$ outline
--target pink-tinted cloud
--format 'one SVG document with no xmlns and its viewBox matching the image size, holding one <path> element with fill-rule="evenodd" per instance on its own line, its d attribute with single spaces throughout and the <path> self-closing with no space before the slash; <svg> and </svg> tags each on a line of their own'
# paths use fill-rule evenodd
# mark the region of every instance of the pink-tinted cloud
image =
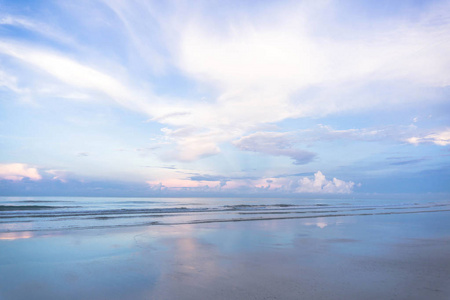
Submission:
<svg viewBox="0 0 450 300">
<path fill-rule="evenodd" d="M 146 181 L 152 190 L 158 190 L 173 191 L 182 190 L 187 190 L 201 192 L 222 192 L 226 193 L 241 192 L 273 192 L 290 193 L 339 194 L 345 194 L 352 193 L 355 186 L 360 186 L 351 181 L 346 181 L 335 178 L 329 180 L 319 171 L 315 173 L 313 178 L 306 177 L 286 178 L 265 177 L 263 178 L 239 177 L 231 177 L 204 175 L 198 175 L 183 179 L 174 178 L 157 181 Z"/>
<path fill-rule="evenodd" d="M 29 168 L 27 164 L 19 163 L 13 163 L 9 164 L 0 164 L 0 179 L 18 181 L 18 180 L 22 180 L 24 178 L 28 178 L 32 180 L 38 180 L 42 179 L 41 175 L 39 174 L 37 169 L 35 168 L 30 167 Z"/>
</svg>

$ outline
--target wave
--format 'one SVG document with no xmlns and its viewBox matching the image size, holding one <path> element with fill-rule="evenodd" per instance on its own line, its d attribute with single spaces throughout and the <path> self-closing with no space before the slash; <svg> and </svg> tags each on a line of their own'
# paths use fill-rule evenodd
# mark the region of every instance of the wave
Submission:
<svg viewBox="0 0 450 300">
<path fill-rule="evenodd" d="M 18 200 L 20 201 L 15 201 L 13 202 L 26 203 L 48 203 L 65 202 L 74 202 L 76 201 L 60 200 Z"/>
<path fill-rule="evenodd" d="M 61 208 L 63 207 L 53 206 L 52 206 L 32 205 L 0 205 L 0 211 L 28 211 L 41 210 L 56 209 Z"/>
<path fill-rule="evenodd" d="M 127 227 L 134 226 L 168 225 L 231 222 L 315 218 L 380 215 L 441 212 L 449 210 L 450 203 L 421 203 L 383 204 L 367 205 L 344 203 L 312 203 L 308 204 L 286 203 L 267 204 L 263 203 L 252 203 L 220 205 L 219 201 L 211 202 L 207 205 L 203 203 L 185 203 L 185 206 L 174 206 L 181 202 L 138 201 L 112 201 L 108 202 L 86 202 L 82 205 L 72 206 L 62 205 L 58 206 L 42 205 L 0 205 L 0 232 L 8 232 L 54 230 Z M 124 204 L 131 204 L 126 207 L 120 207 Z M 83 204 L 82 200 L 76 204 Z"/>
</svg>

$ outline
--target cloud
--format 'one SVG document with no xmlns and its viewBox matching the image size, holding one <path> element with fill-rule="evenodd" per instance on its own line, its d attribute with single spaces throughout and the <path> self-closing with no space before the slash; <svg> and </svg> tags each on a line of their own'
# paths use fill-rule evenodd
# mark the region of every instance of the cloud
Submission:
<svg viewBox="0 0 450 300">
<path fill-rule="evenodd" d="M 226 176 L 214 175 L 202 174 L 198 174 L 193 176 L 189 177 L 189 180 L 197 181 L 212 182 L 219 182 L 221 188 L 226 186 L 228 182 L 245 182 L 249 184 L 250 186 L 255 184 L 253 183 L 258 181 L 258 185 L 261 180 L 261 178 L 254 177 L 248 176 Z M 273 181 L 269 179 L 265 182 L 270 183 Z"/>
<path fill-rule="evenodd" d="M 445 86 L 450 84 L 450 78 L 447 71 L 450 61 L 443 48 L 449 49 L 450 42 L 442 42 L 450 27 L 446 22 L 434 24 L 438 8 L 424 13 L 420 21 L 414 23 L 403 20 L 393 21 L 388 28 L 381 23 L 375 23 L 372 31 L 365 31 L 365 35 L 347 39 L 333 34 L 317 36 L 313 34 L 314 30 L 335 25 L 325 17 L 336 13 L 331 5 L 325 7 L 320 5 L 308 7 L 302 4 L 288 5 L 281 5 L 275 10 L 271 9 L 270 15 L 246 15 L 241 18 L 230 19 L 224 30 L 205 25 L 206 21 L 199 18 L 191 22 L 181 34 L 180 66 L 188 73 L 203 81 L 211 82 L 228 92 L 235 94 L 235 101 L 254 102 L 256 109 L 248 113 L 250 118 L 258 118 L 258 111 L 270 108 L 274 109 L 271 117 L 282 117 L 280 113 L 295 117 L 322 114 L 324 109 L 326 113 L 351 109 L 360 104 L 368 107 L 386 102 L 386 98 L 370 103 L 348 99 L 340 105 L 336 105 L 335 99 L 324 99 L 320 102 L 305 99 L 291 103 L 290 97 L 294 91 L 317 85 L 325 85 L 338 92 L 338 85 L 345 84 L 345 88 L 354 88 L 354 83 L 382 80 L 410 80 L 417 83 L 435 86 Z M 277 106 L 271 101 L 272 96 L 277 96 Z M 310 16 L 321 18 L 322 25 Z M 257 94 L 264 97 L 251 97 Z"/>
<path fill-rule="evenodd" d="M 407 141 L 407 142 L 415 145 L 422 144 L 435 144 L 441 146 L 445 146 L 450 145 L 450 128 L 446 128 L 446 129 L 420 137 L 411 137 L 405 140 Z"/>
<path fill-rule="evenodd" d="M 68 182 L 68 176 L 72 174 L 69 174 L 71 173 L 64 170 L 51 169 L 53 170 L 46 170 L 45 172 L 51 175 L 52 175 L 52 180 L 56 180 L 61 182 L 66 183 Z"/>
<path fill-rule="evenodd" d="M 319 171 L 314 174 L 314 179 L 305 176 L 293 178 L 267 177 L 255 178 L 257 177 L 233 176 L 207 175 L 207 174 L 191 176 L 187 178 L 170 179 L 149 181 L 146 182 L 152 189 L 165 190 L 169 192 L 175 190 L 213 192 L 225 194 L 242 193 L 276 193 L 280 195 L 286 194 L 287 195 L 308 193 L 319 194 L 345 194 L 352 193 L 355 186 L 360 186 L 351 181 L 345 181 L 335 178 L 329 180 Z"/>
<path fill-rule="evenodd" d="M 420 159 L 417 159 L 403 160 L 390 163 L 390 165 L 405 165 L 416 164 L 418 163 L 426 160 L 426 158 L 418 158 Z"/>
<path fill-rule="evenodd" d="M 8 74 L 1 70 L 0 71 L 0 88 L 3 87 L 4 87 L 10 90 L 19 94 L 23 92 L 18 86 L 17 83 L 17 78 L 13 76 L 8 75 Z"/>
<path fill-rule="evenodd" d="M 38 34 L 63 43 L 68 44 L 74 44 L 74 42 L 69 35 L 60 32 L 53 27 L 46 24 L 42 22 L 36 22 L 35 20 L 27 19 L 22 17 L 18 17 L 11 15 L 0 15 L 0 25 L 7 25 L 13 27 L 19 27 L 31 31 L 38 33 Z"/>
<path fill-rule="evenodd" d="M 26 164 L 20 163 L 12 163 L 10 164 L 0 164 L 0 179 L 7 180 L 11 180 L 16 181 L 21 180 L 24 178 L 28 178 L 32 180 L 38 180 L 43 179 L 36 168 L 30 167 Z"/>
<path fill-rule="evenodd" d="M 209 138 L 200 136 L 193 136 L 175 141 L 176 145 L 175 149 L 166 152 L 162 155 L 162 159 L 167 160 L 176 160 L 182 162 L 190 162 L 206 157 L 214 155 L 220 153 L 220 149 L 214 141 Z"/>
<path fill-rule="evenodd" d="M 227 182 L 231 180 L 232 179 L 222 176 L 203 175 L 194 175 L 196 176 L 192 176 L 188 179 L 195 181 L 205 181 L 220 182 L 220 187 L 224 187 L 227 183 Z"/>
<path fill-rule="evenodd" d="M 217 144 L 220 141 L 226 140 L 226 133 L 209 130 L 202 130 L 192 126 L 181 128 L 174 130 L 167 128 L 162 128 L 161 130 L 165 135 L 163 145 L 165 144 L 167 148 L 161 156 L 163 160 L 175 160 L 183 162 L 189 162 L 220 153 L 220 149 Z"/>
<path fill-rule="evenodd" d="M 278 156 L 287 156 L 293 159 L 295 164 L 305 164 L 311 162 L 315 158 L 316 154 L 306 151 L 292 148 L 291 142 L 288 133 L 264 132 L 257 132 L 240 138 L 240 139 L 233 142 L 236 147 L 242 150 L 256 152 Z"/>
<path fill-rule="evenodd" d="M 413 21 L 403 18 L 393 18 L 386 27 L 385 19 L 371 23 L 370 29 L 363 32 L 357 30 L 359 24 L 343 25 L 338 21 L 346 18 L 335 1 L 294 3 L 290 1 L 275 4 L 259 3 L 257 9 L 248 10 L 245 6 L 224 5 L 219 17 L 208 1 L 188 5 L 178 1 L 168 2 L 164 5 L 150 1 L 110 1 L 91 4 L 97 8 L 89 11 L 89 18 L 80 4 L 58 4 L 61 19 L 71 21 L 52 24 L 12 15 L 3 18 L 0 25 L 18 27 L 39 35 L 25 42 L 10 37 L 0 42 L 0 55 L 14 62 L 0 78 L 0 83 L 18 93 L 18 86 L 30 89 L 31 97 L 43 92 L 37 87 L 52 84 L 57 87 L 46 92 L 59 96 L 63 90 L 69 95 L 82 95 L 87 99 L 105 98 L 127 109 L 141 112 L 146 118 L 173 128 L 162 132 L 168 143 L 160 155 L 164 160 L 192 161 L 220 153 L 220 144 L 244 138 L 258 126 L 291 118 L 318 117 L 345 111 L 380 108 L 393 104 L 407 104 L 429 98 L 417 96 L 422 89 L 444 87 L 450 85 L 450 56 L 448 9 L 447 4 L 430 5 Z M 291 157 L 298 164 L 308 163 L 315 155 L 311 153 L 290 147 L 278 148 L 271 152 L 259 148 L 251 151 Z M 192 84 L 193 95 L 186 96 L 177 89 L 173 77 Z M 83 37 L 91 43 L 74 40 L 63 40 L 64 36 Z M 100 42 L 106 36 L 115 38 L 104 49 Z M 78 24 L 93 30 L 73 33 Z M 71 44 L 70 52 L 58 46 L 62 43 Z M 392 97 L 386 97 L 383 89 L 390 89 Z M 374 89 L 371 84 L 380 84 L 381 88 Z M 180 97 L 171 96 L 178 92 L 184 96 Z M 20 78 L 20 85 L 13 78 Z M 208 98 L 207 102 L 200 101 L 204 97 Z"/>
<path fill-rule="evenodd" d="M 309 129 L 299 130 L 291 133 L 298 141 L 309 142 L 329 140 L 329 141 L 338 140 L 372 141 L 377 141 L 386 140 L 403 142 L 405 138 L 421 130 L 416 125 L 392 125 L 364 128 L 336 129 L 330 126 L 322 124 L 318 124 L 317 126 Z"/>
<path fill-rule="evenodd" d="M 373 142 L 385 141 L 398 142 L 404 143 L 406 141 L 411 144 L 428 143 L 433 143 L 439 145 L 444 146 L 450 143 L 450 129 L 438 130 L 430 134 L 429 130 L 420 128 L 414 124 L 406 125 L 392 125 L 363 128 L 337 129 L 327 125 L 320 124 L 311 128 L 282 133 L 278 134 L 286 137 L 288 143 L 311 143 L 321 141 L 347 140 Z M 278 141 L 274 138 L 274 142 L 279 143 L 283 149 L 283 143 L 287 142 L 283 139 Z M 418 135 L 418 137 L 411 137 L 411 135 Z M 246 137 L 241 138 L 245 139 Z"/>
<path fill-rule="evenodd" d="M 390 28 L 378 23 L 365 35 L 348 39 L 333 35 L 315 36 L 310 28 L 321 29 L 319 23 L 311 19 L 310 15 L 322 17 L 336 12 L 320 5 L 294 5 L 285 5 L 263 7 L 262 11 L 271 10 L 270 14 L 238 15 L 220 20 L 221 26 L 211 26 L 210 19 L 195 14 L 195 18 L 189 18 L 190 9 L 182 19 L 185 24 L 178 34 L 179 42 L 172 45 L 178 50 L 171 52 L 177 67 L 189 77 L 193 78 L 203 86 L 213 86 L 218 92 L 217 97 L 199 107 L 195 103 L 188 105 L 175 104 L 154 119 L 182 130 L 194 124 L 209 131 L 208 138 L 198 138 L 206 133 L 199 131 L 192 131 L 186 136 L 171 136 L 173 142 L 177 144 L 177 154 L 170 157 L 180 160 L 193 160 L 220 152 L 217 144 L 244 137 L 254 126 L 281 121 L 288 118 L 313 117 L 331 114 L 342 111 L 351 111 L 382 106 L 388 104 L 412 102 L 418 99 L 410 89 L 405 89 L 402 82 L 412 82 L 420 86 L 442 87 L 450 83 L 447 70 L 450 62 L 443 48 L 450 49 L 450 43 L 442 43 L 444 32 L 449 32 L 449 26 L 445 23 L 438 25 L 432 23 L 433 17 L 440 9 L 432 7 L 422 15 L 421 21 L 413 23 L 403 20 L 393 21 Z M 383 81 L 394 90 L 392 97 L 364 91 L 370 84 Z M 278 149 L 277 154 L 292 157 L 298 164 L 309 160 L 306 154 L 292 149 Z M 308 89 L 321 87 L 316 94 L 305 94 Z M 328 20 L 323 19 L 325 26 L 333 27 Z M 358 133 L 370 138 L 371 132 Z M 192 138 L 196 143 L 187 142 Z M 379 136 L 384 133 L 373 134 Z"/>
<path fill-rule="evenodd" d="M 142 96 L 123 85 L 121 81 L 104 72 L 97 69 L 97 68 L 85 65 L 60 53 L 39 48 L 40 47 L 32 47 L 15 42 L 8 42 L 2 41 L 0 44 L 0 53 L 13 57 L 32 67 L 36 67 L 45 72 L 55 79 L 71 87 L 89 92 L 94 95 L 100 92 L 119 104 L 131 109 L 146 112 L 150 110 L 147 102 L 143 101 Z"/>
<path fill-rule="evenodd" d="M 301 178 L 298 182 L 298 186 L 295 191 L 301 193 L 351 193 L 355 184 L 354 182 L 348 180 L 348 182 L 334 178 L 331 180 L 327 180 L 325 176 L 319 171 L 314 174 L 314 180 L 307 177 Z"/>
</svg>

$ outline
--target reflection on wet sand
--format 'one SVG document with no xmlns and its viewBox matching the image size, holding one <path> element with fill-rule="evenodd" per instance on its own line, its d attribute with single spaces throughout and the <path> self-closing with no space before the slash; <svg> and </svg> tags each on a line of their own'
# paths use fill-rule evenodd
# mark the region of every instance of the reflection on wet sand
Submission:
<svg viewBox="0 0 450 300">
<path fill-rule="evenodd" d="M 27 239 L 33 237 L 34 235 L 32 231 L 26 231 L 31 229 L 31 225 L 26 223 L 22 224 L 0 224 L 0 230 L 5 231 L 3 232 L 0 231 L 0 240 L 10 240 L 23 239 Z"/>
<path fill-rule="evenodd" d="M 12 241 L 0 241 L 0 298 L 13 299 L 241 299 L 450 299 L 450 262 L 447 258 L 450 248 L 450 237 L 447 231 L 450 213 L 443 212 L 439 214 L 422 214 L 346 217 L 333 219 L 295 220 L 278 220 L 140 227 L 124 229 L 63 231 L 22 240 L 12 240 L 27 233 L 23 232 L 8 236 Z"/>
<path fill-rule="evenodd" d="M 318 218 L 315 222 L 304 222 L 303 224 L 307 226 L 317 226 L 317 227 L 322 229 L 328 226 L 329 223 L 327 222 L 322 218 Z"/>
<path fill-rule="evenodd" d="M 0 233 L 0 240 L 10 240 L 23 239 L 27 239 L 33 237 L 33 233 L 31 232 L 7 232 L 5 233 Z"/>
</svg>

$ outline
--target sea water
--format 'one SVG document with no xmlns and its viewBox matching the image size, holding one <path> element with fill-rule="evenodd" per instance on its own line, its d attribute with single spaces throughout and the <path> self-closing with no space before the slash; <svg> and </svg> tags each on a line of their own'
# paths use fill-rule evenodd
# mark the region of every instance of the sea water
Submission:
<svg viewBox="0 0 450 300">
<path fill-rule="evenodd" d="M 157 226 L 187 224 L 285 219 L 330 218 L 336 217 L 418 213 L 446 211 L 450 210 L 450 200 L 420 199 L 394 199 L 390 198 L 378 199 L 324 199 L 320 198 L 308 199 L 284 198 L 125 198 L 103 197 L 0 197 L 0 234 L 19 232 L 26 232 L 56 230 L 67 230 L 143 226 Z"/>
<path fill-rule="evenodd" d="M 450 299 L 450 201 L 430 197 L 369 199 L 232 198 L 34 198 L 4 198 L 0 199 L 0 299 L 274 299 Z"/>
</svg>

